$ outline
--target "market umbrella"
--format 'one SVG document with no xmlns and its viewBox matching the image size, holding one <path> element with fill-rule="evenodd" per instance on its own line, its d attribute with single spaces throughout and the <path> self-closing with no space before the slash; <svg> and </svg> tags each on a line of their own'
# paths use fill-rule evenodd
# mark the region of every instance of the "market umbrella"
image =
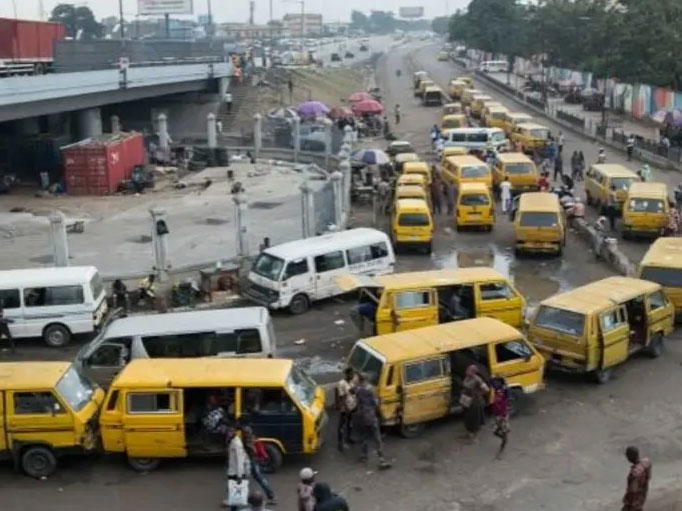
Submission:
<svg viewBox="0 0 682 511">
<path fill-rule="evenodd" d="M 319 101 L 309 101 L 302 103 L 298 106 L 297 111 L 299 115 L 307 117 L 314 117 L 322 114 L 326 114 L 329 112 L 329 108 L 323 103 Z"/>
<path fill-rule="evenodd" d="M 366 100 L 373 100 L 374 98 L 372 95 L 367 92 L 355 92 L 349 96 L 349 101 L 354 103 Z"/>
<path fill-rule="evenodd" d="M 335 107 L 330 110 L 329 114 L 328 114 L 330 118 L 334 119 L 351 118 L 354 114 L 350 109 L 346 107 Z"/>
<path fill-rule="evenodd" d="M 384 108 L 382 104 L 377 101 L 373 99 L 367 99 L 362 101 L 355 103 L 352 107 L 353 112 L 357 114 L 379 114 L 383 112 Z"/>
<path fill-rule="evenodd" d="M 381 165 L 386 164 L 390 162 L 388 155 L 383 151 L 378 149 L 362 149 L 356 151 L 352 153 L 352 160 L 360 161 L 369 165 Z"/>
<path fill-rule="evenodd" d="M 293 108 L 285 107 L 281 107 L 272 110 L 268 112 L 267 117 L 274 119 L 291 119 L 297 116 L 297 112 Z"/>
</svg>

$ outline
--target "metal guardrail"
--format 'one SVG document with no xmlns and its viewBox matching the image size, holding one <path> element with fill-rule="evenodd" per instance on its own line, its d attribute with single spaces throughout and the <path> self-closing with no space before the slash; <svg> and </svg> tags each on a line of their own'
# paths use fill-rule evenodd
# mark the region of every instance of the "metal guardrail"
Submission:
<svg viewBox="0 0 682 511">
<path fill-rule="evenodd" d="M 575 127 L 584 131 L 585 127 L 585 119 L 581 117 L 573 115 L 565 111 L 561 110 L 557 110 L 557 117 L 569 123 Z"/>
</svg>

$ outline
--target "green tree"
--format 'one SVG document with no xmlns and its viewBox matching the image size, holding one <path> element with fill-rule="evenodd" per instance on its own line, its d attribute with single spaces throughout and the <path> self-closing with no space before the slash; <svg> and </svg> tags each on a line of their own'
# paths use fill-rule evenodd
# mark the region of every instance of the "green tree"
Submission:
<svg viewBox="0 0 682 511">
<path fill-rule="evenodd" d="M 77 7 L 72 4 L 58 4 L 53 10 L 51 14 L 50 21 L 62 22 L 66 27 L 66 33 L 67 37 L 75 38 L 79 37 L 83 40 L 89 40 L 101 38 L 103 30 L 103 26 L 97 22 L 90 8 L 83 6 Z"/>
<path fill-rule="evenodd" d="M 363 13 L 354 9 L 351 13 L 351 28 L 357 30 L 362 30 L 367 31 L 369 27 L 369 18 Z"/>
<path fill-rule="evenodd" d="M 375 10 L 370 13 L 369 20 L 370 30 L 374 33 L 383 34 L 393 32 L 396 27 L 396 21 L 391 11 L 377 11 Z"/>
<path fill-rule="evenodd" d="M 443 16 L 441 17 L 437 17 L 433 19 L 431 24 L 431 28 L 435 33 L 440 34 L 444 34 L 448 33 L 450 20 L 450 16 Z"/>
</svg>

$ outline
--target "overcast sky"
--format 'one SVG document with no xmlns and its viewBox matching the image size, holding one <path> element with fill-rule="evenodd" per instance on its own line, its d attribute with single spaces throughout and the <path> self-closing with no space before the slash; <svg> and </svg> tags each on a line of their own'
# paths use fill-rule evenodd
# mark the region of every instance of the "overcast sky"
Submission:
<svg viewBox="0 0 682 511">
<path fill-rule="evenodd" d="M 347 0 L 343 1 L 329 0 L 305 0 L 305 10 L 309 12 L 322 13 L 325 21 L 349 20 L 351 10 L 355 9 L 367 12 L 371 9 L 378 10 L 392 10 L 397 13 L 399 6 L 424 6 L 425 16 L 429 18 L 445 14 L 447 8 L 451 12 L 468 4 L 469 0 L 417 0 L 413 2 L 409 0 Z M 249 8 L 249 0 L 211 0 L 215 22 L 244 22 L 248 20 Z M 14 17 L 14 4 L 19 18 L 38 19 L 40 0 L 0 0 L 0 17 Z M 118 14 L 118 0 L 87 0 L 72 2 L 78 5 L 87 5 L 94 11 L 97 18 Z M 274 17 L 279 18 L 287 12 L 300 12 L 300 5 L 299 1 L 272 0 L 273 4 Z M 268 20 L 269 0 L 256 0 L 256 22 L 260 23 Z M 125 16 L 133 17 L 137 12 L 137 0 L 123 0 Z M 204 14 L 207 9 L 207 0 L 194 0 L 194 14 Z M 43 0 L 44 9 L 48 14 L 54 6 L 61 2 L 57 0 Z"/>
</svg>

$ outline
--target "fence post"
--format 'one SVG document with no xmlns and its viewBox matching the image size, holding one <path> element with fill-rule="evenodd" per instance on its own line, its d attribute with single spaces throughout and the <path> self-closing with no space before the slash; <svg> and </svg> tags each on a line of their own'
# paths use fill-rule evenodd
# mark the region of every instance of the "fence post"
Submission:
<svg viewBox="0 0 682 511">
<path fill-rule="evenodd" d="M 209 148 L 214 149 L 217 147 L 217 134 L 216 117 L 214 113 L 209 113 L 207 116 L 207 140 Z"/>
<path fill-rule="evenodd" d="M 351 167 L 349 159 L 345 159 L 340 162 L 338 171 L 341 176 L 341 200 L 342 210 L 348 219 L 350 215 L 350 195 L 351 173 Z"/>
<path fill-rule="evenodd" d="M 69 253 L 65 218 L 64 214 L 59 211 L 55 211 L 49 216 L 50 224 L 50 236 L 52 248 L 53 261 L 53 265 L 57 267 L 62 267 L 69 266 Z"/>
<path fill-rule="evenodd" d="M 333 124 L 330 119 L 324 119 L 325 135 L 325 168 L 328 169 L 329 167 L 329 162 L 332 150 L 332 130 Z"/>
<path fill-rule="evenodd" d="M 112 134 L 116 134 L 120 132 L 121 130 L 120 120 L 119 116 L 115 115 L 112 115 L 110 119 L 111 123 L 111 132 Z"/>
<path fill-rule="evenodd" d="M 292 120 L 293 121 L 292 126 L 293 131 L 292 136 L 293 136 L 294 158 L 294 162 L 299 162 L 300 142 L 300 116 L 295 115 Z"/>
<path fill-rule="evenodd" d="M 331 177 L 334 195 L 334 221 L 337 231 L 341 230 L 343 223 L 343 207 L 344 203 L 343 190 L 343 174 L 339 171 L 334 171 L 331 175 Z"/>
<path fill-rule="evenodd" d="M 347 124 L 344 128 L 344 135 L 343 142 L 350 145 L 353 141 L 353 132 L 352 128 L 348 125 Z"/>
<path fill-rule="evenodd" d="M 256 113 L 254 116 L 254 151 L 256 160 L 260 158 L 261 151 L 262 147 L 262 117 L 260 113 Z"/>
<path fill-rule="evenodd" d="M 170 148 L 170 139 L 168 131 L 168 119 L 165 113 L 160 113 L 157 119 L 158 121 L 158 127 L 159 149 L 162 154 L 165 161 L 169 160 L 168 159 Z"/>
<path fill-rule="evenodd" d="M 247 258 L 249 254 L 248 234 L 246 213 L 248 202 L 244 191 L 234 194 L 233 199 L 235 206 L 235 223 L 237 247 L 237 256 L 241 259 Z"/>
<path fill-rule="evenodd" d="M 168 279 L 168 272 L 169 264 L 167 260 L 168 253 L 167 238 L 169 232 L 167 224 L 167 219 L 166 210 L 162 208 L 149 208 L 152 221 L 151 231 L 152 235 L 152 245 L 154 253 L 154 271 L 159 281 L 165 283 Z"/>
<path fill-rule="evenodd" d="M 315 215 L 313 190 L 310 185 L 307 179 L 299 186 L 302 193 L 301 197 L 302 213 L 302 234 L 303 238 L 308 238 L 314 236 L 316 226 L 314 221 Z"/>
</svg>

